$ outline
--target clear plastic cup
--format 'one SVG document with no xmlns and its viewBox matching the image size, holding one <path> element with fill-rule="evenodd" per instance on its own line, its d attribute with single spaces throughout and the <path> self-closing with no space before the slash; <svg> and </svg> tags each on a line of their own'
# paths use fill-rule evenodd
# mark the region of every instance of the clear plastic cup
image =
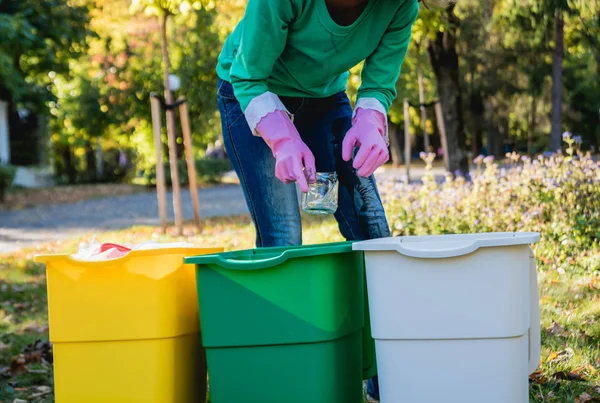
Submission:
<svg viewBox="0 0 600 403">
<path fill-rule="evenodd" d="M 308 173 L 307 177 L 309 181 L 309 191 L 303 194 L 302 201 L 302 208 L 305 213 L 316 215 L 323 215 L 335 213 L 338 207 L 338 182 L 337 173 L 333 172 L 319 172 L 315 173 Z"/>
</svg>

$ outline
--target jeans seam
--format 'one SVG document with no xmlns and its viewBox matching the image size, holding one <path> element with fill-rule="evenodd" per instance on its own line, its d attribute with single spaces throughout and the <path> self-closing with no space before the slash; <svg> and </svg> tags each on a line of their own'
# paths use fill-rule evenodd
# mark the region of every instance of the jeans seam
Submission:
<svg viewBox="0 0 600 403">
<path fill-rule="evenodd" d="M 339 213 L 350 233 L 353 239 L 351 240 L 358 240 L 357 237 L 347 219 L 344 214 L 343 209 L 338 208 Z M 355 208 L 354 204 L 353 207 L 354 208 Z"/>
<path fill-rule="evenodd" d="M 302 101 L 300 105 L 294 113 L 295 114 L 297 114 L 303 107 L 305 103 L 306 98 L 305 97 L 301 97 Z"/>
<path fill-rule="evenodd" d="M 232 135 L 231 130 L 231 125 L 227 125 L 227 133 L 230 139 L 230 140 L 240 172 L 243 178 L 242 183 L 245 189 L 250 206 L 250 210 L 253 220 L 256 224 L 255 226 L 256 228 L 257 236 L 259 240 L 259 245 L 262 245 L 263 241 L 262 233 L 258 224 L 258 220 L 254 203 L 250 195 L 250 191 L 247 183 L 247 179 L 240 161 L 239 154 Z M 228 123 L 229 121 L 229 115 L 226 101 L 223 104 L 226 117 L 225 118 Z"/>
</svg>

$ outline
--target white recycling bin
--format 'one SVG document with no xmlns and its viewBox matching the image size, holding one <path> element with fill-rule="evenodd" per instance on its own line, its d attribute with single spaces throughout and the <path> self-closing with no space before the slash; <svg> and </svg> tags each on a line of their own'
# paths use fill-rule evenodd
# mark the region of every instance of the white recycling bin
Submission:
<svg viewBox="0 0 600 403">
<path fill-rule="evenodd" d="M 385 238 L 355 243 L 353 249 L 365 252 L 372 335 L 375 339 L 381 403 L 529 403 L 528 375 L 536 370 L 540 359 L 540 318 L 535 257 L 529 245 L 539 241 L 539 233 L 485 233 L 477 234 Z"/>
</svg>

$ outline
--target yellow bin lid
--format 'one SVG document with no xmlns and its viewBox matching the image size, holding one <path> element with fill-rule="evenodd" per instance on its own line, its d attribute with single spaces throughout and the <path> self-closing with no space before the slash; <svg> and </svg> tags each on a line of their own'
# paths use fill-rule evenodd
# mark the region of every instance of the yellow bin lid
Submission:
<svg viewBox="0 0 600 403">
<path fill-rule="evenodd" d="M 37 255 L 35 261 L 46 263 L 50 338 L 53 343 L 156 339 L 173 337 L 199 332 L 198 304 L 194 265 L 184 264 L 184 257 L 223 252 L 223 248 L 170 248 L 147 250 L 133 250 L 123 257 L 105 261 L 78 261 L 67 255 Z"/>
</svg>

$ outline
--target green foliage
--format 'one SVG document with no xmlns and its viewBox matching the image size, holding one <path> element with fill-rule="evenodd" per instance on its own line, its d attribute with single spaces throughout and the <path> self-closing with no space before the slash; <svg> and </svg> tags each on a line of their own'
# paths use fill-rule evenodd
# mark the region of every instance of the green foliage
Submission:
<svg viewBox="0 0 600 403">
<path fill-rule="evenodd" d="M 69 71 L 69 62 L 84 54 L 87 49 L 87 39 L 93 34 L 89 29 L 89 8 L 82 3 L 64 0 L 1 0 L 0 5 L 0 70 L 0 86 L 11 94 L 10 98 L 43 111 L 45 101 L 53 99 L 48 87 L 51 83 L 48 77 L 48 72 L 65 73 Z"/>
<path fill-rule="evenodd" d="M 582 136 L 584 149 L 600 143 L 600 116 L 598 112 L 600 82 L 597 78 L 600 72 L 600 3 L 586 0 L 553 1 L 539 0 L 522 1 L 512 0 L 461 0 L 454 10 L 460 19 L 457 46 L 459 56 L 467 137 L 472 142 L 483 139 L 484 146 L 490 152 L 489 137 L 498 138 L 501 147 L 503 140 L 516 143 L 518 149 L 525 151 L 528 134 L 532 135 L 535 151 L 542 152 L 548 145 L 550 126 L 552 56 L 554 45 L 553 29 L 555 9 L 563 10 L 565 17 L 565 55 L 563 77 L 564 90 L 563 107 L 563 126 L 572 128 Z M 399 96 L 389 112 L 392 123 L 403 125 L 402 98 L 407 98 L 414 104 L 418 103 L 417 57 L 421 57 L 423 61 L 426 100 L 430 101 L 437 97 L 436 85 L 429 61 L 423 51 L 427 42 L 436 32 L 448 30 L 449 23 L 439 11 L 422 9 L 413 29 L 413 38 L 397 86 Z M 411 107 L 410 114 L 411 132 L 417 136 L 415 149 L 419 149 L 422 122 L 419 111 Z M 434 135 L 433 142 L 439 142 L 433 110 L 428 110 L 428 132 Z M 361 69 L 354 69 L 348 91 L 353 94 L 360 83 L 358 76 Z"/>
<path fill-rule="evenodd" d="M 444 184 L 437 183 L 431 173 L 425 176 L 423 186 L 389 185 L 383 186 L 382 192 L 389 203 L 388 213 L 393 219 L 394 235 L 461 233 L 506 231 L 533 231 L 542 233 L 542 240 L 537 247 L 538 257 L 552 262 L 550 268 L 556 270 L 583 271 L 600 270 L 598 258 L 596 252 L 600 244 L 600 165 L 587 153 L 580 151 L 574 140 L 565 135 L 568 145 L 565 155 L 540 156 L 534 160 L 514 154 L 509 154 L 509 165 L 501 166 L 493 163 L 493 157 L 475 159 L 477 170 L 470 183 L 463 178 L 453 179 L 449 176 Z M 422 155 L 430 168 L 433 160 L 432 155 Z"/>
<path fill-rule="evenodd" d="M 19 1 L 0 0 L 0 97 L 14 96 L 21 106 L 37 105 L 37 110 L 51 110 L 50 130 L 56 164 L 70 166 L 74 178 L 89 178 L 93 160 L 87 152 L 98 139 L 103 149 L 117 148 L 136 149 L 136 169 L 143 171 L 155 163 L 151 126 L 149 97 L 152 92 L 162 93 L 163 80 L 160 30 L 156 16 L 166 11 L 171 15 L 168 34 L 172 71 L 182 79 L 183 87 L 179 94 L 187 98 L 195 149 L 201 150 L 221 134 L 215 98 L 216 75 L 215 67 L 221 44 L 243 13 L 245 1 L 175 0 L 65 0 Z M 583 138 L 583 148 L 598 144 L 600 137 L 600 80 L 600 11 L 598 2 L 583 0 L 485 0 L 460 0 L 455 12 L 461 18 L 457 46 L 459 53 L 467 138 L 474 142 L 488 134 L 519 144 L 522 151 L 530 133 L 537 151 L 544 150 L 550 130 L 552 31 L 555 10 L 562 10 L 565 16 L 564 107 L 563 122 Z M 415 105 L 418 101 L 417 61 L 419 57 L 423 66 L 426 102 L 437 97 L 436 83 L 425 49 L 428 39 L 449 28 L 449 22 L 440 11 L 422 9 L 413 30 L 413 38 L 397 86 L 399 97 L 390 110 L 391 123 L 403 125 L 402 99 L 407 98 Z M 420 111 L 410 108 L 411 131 L 417 136 L 415 149 L 421 148 L 422 125 Z M 431 108 L 428 112 L 427 129 L 434 145 L 439 144 L 436 120 Z M 360 65 L 352 70 L 348 91 L 352 100 L 360 83 Z M 73 158 L 64 161 L 66 147 Z"/>
<path fill-rule="evenodd" d="M 163 81 L 160 30 L 155 16 L 127 15 L 128 0 L 107 1 L 96 0 L 96 8 L 93 14 L 92 27 L 99 36 L 90 42 L 89 55 L 71 66 L 70 75 L 54 77 L 56 101 L 50 104 L 54 119 L 51 124 L 55 159 L 62 159 L 61 148 L 69 147 L 74 160 L 71 164 L 77 172 L 89 170 L 85 152 L 99 139 L 102 148 L 135 149 L 136 170 L 146 171 L 156 163 L 151 123 L 150 96 L 151 92 L 162 93 Z M 195 149 L 202 149 L 217 138 L 220 126 L 216 108 L 215 88 L 217 79 L 215 69 L 221 41 L 215 25 L 216 11 L 213 7 L 199 7 L 203 4 L 190 3 L 185 11 L 172 16 L 169 31 L 172 71 L 182 79 L 183 87 L 175 96 L 186 96 Z M 163 149 L 166 149 L 165 118 L 163 109 L 162 117 Z M 129 178 L 129 174 L 118 174 L 113 179 L 118 180 Z M 177 123 L 178 144 L 181 144 L 181 129 Z M 80 179 L 91 176 L 76 174 Z M 180 156 L 182 151 L 180 145 L 177 151 Z"/>
<path fill-rule="evenodd" d="M 13 182 L 16 171 L 16 168 L 10 165 L 0 165 L 0 202 L 4 201 L 6 190 L 10 188 Z"/>
</svg>

